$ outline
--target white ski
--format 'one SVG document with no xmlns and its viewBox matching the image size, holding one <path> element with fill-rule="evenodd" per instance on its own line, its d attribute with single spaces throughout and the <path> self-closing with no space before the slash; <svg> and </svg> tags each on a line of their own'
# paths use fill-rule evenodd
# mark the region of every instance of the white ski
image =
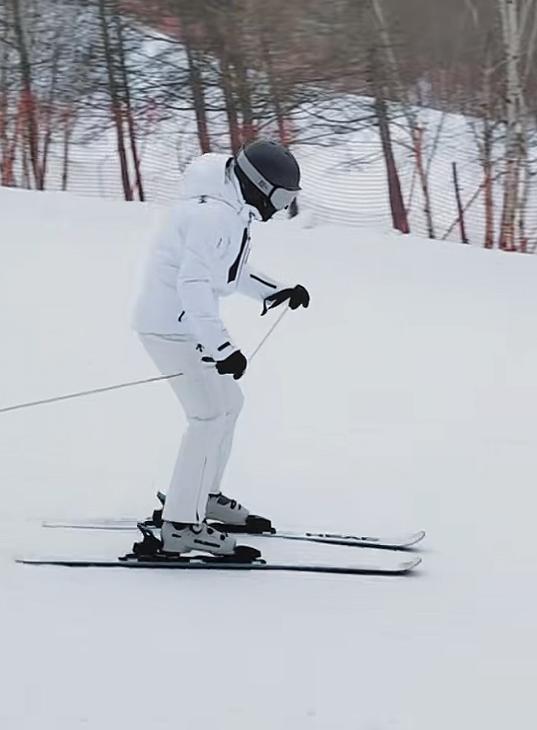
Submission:
<svg viewBox="0 0 537 730">
<path fill-rule="evenodd" d="M 272 533 L 256 533 L 256 537 L 291 540 L 360 547 L 375 547 L 381 549 L 401 550 L 410 548 L 423 540 L 426 534 L 423 530 L 411 533 L 389 536 L 365 536 L 342 533 L 325 532 L 276 530 Z M 104 519 L 44 522 L 42 527 L 60 529 L 128 531 L 137 531 L 138 521 L 132 518 L 123 518 L 121 519 Z M 234 529 L 233 532 L 245 535 L 249 533 Z"/>
<path fill-rule="evenodd" d="M 358 561 L 340 565 L 297 561 L 281 562 L 258 559 L 251 562 L 237 562 L 230 558 L 204 557 L 198 556 L 178 558 L 145 558 L 141 559 L 131 554 L 121 557 L 108 559 L 100 557 L 74 558 L 66 556 L 36 557 L 23 557 L 16 559 L 17 563 L 26 565 L 80 568 L 123 568 L 146 569 L 187 570 L 267 571 L 280 571 L 361 575 L 395 576 L 407 574 L 421 563 L 421 558 L 417 557 L 407 560 L 398 560 L 390 564 L 375 562 L 374 558 L 368 557 L 368 561 Z"/>
</svg>

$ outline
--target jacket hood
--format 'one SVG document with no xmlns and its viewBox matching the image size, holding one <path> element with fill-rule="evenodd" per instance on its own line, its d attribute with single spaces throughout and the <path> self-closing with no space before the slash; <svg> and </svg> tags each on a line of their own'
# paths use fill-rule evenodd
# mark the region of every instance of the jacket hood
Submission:
<svg viewBox="0 0 537 730">
<path fill-rule="evenodd" d="M 204 196 L 218 200 L 232 207 L 236 212 L 249 218 L 254 217 L 260 220 L 260 215 L 254 207 L 247 204 L 244 200 L 238 183 L 232 170 L 228 167 L 229 155 L 213 153 L 205 153 L 191 162 L 187 167 L 183 175 L 180 198 L 184 200 Z"/>
</svg>

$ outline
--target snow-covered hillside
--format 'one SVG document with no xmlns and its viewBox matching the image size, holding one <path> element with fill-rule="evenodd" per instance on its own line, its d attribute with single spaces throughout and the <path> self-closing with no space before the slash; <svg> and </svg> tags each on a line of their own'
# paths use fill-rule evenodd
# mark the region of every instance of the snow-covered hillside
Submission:
<svg viewBox="0 0 537 730">
<path fill-rule="evenodd" d="M 227 728 L 238 730 L 427 730 L 531 728 L 537 720 L 534 698 L 537 574 L 534 419 L 537 408 L 534 320 L 537 306 L 537 262 L 533 258 L 337 226 L 305 227 L 302 219 L 257 225 L 251 262 L 286 281 L 307 283 L 313 297 L 310 309 L 289 313 L 253 362 L 242 382 L 247 397 L 225 490 L 282 527 L 314 527 L 376 533 L 426 528 L 422 569 L 406 578 L 103 571 L 21 567 L 12 563 L 14 554 L 68 551 L 117 554 L 130 548 L 130 535 L 42 530 L 41 519 L 149 513 L 156 488 L 165 488 L 184 421 L 166 384 L 156 384 L 0 415 L 0 727 L 10 730 L 130 729 Z M 138 262 L 163 217 L 162 207 L 0 189 L 0 330 L 2 334 L 0 406 L 151 376 L 155 372 L 128 326 Z M 225 302 L 224 315 L 235 338 L 249 353 L 271 325 L 251 301 L 236 297 Z"/>
<path fill-rule="evenodd" d="M 302 191 L 298 200 L 301 210 L 308 213 L 311 225 L 335 223 L 356 227 L 392 228 L 392 220 L 385 163 L 378 127 L 373 124 L 339 136 L 330 125 L 318 132 L 326 134 L 325 147 L 300 141 L 308 138 L 309 113 L 319 112 L 316 106 L 297 110 L 293 118 L 297 136 L 292 148 L 300 163 L 302 172 Z M 483 134 L 478 120 L 468 116 L 415 107 L 413 111 L 423 131 L 423 156 L 426 161 L 434 239 L 461 241 L 452 166 L 455 161 L 465 215 L 465 228 L 470 244 L 484 246 L 486 214 L 484 205 L 483 172 L 477 142 Z M 179 118 L 161 123 L 143 139 L 140 151 L 141 167 L 146 200 L 168 205 L 176 199 L 185 166 L 199 153 L 194 115 L 183 111 Z M 115 132 L 111 129 L 90 143 L 73 146 L 68 188 L 72 192 L 122 200 L 123 193 Z M 407 128 L 393 125 L 392 132 L 395 154 L 411 231 L 423 235 L 428 234 L 423 196 L 417 175 L 414 153 L 410 150 Z M 354 125 L 343 118 L 358 108 L 365 114 L 371 112 L 372 100 L 362 96 L 332 99 L 331 106 L 322 110 L 334 122 L 338 120 L 350 130 Z M 493 213 L 495 242 L 499 236 L 503 205 L 502 146 L 498 141 L 494 149 Z M 530 183 L 525 217 L 529 252 L 535 253 L 537 230 L 537 192 L 534 184 Z M 53 146 L 49 163 L 48 190 L 60 190 L 62 183 L 62 145 Z M 229 152 L 227 136 L 218 138 L 214 151 Z M 227 123 L 218 114 L 213 122 L 217 130 Z M 276 131 L 269 128 L 263 134 L 276 136 Z"/>
</svg>

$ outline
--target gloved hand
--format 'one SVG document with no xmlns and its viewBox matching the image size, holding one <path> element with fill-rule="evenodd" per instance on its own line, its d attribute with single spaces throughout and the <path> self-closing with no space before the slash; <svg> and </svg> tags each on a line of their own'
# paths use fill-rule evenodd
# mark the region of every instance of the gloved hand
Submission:
<svg viewBox="0 0 537 730">
<path fill-rule="evenodd" d="M 240 350 L 237 350 L 223 360 L 216 362 L 216 368 L 219 374 L 232 374 L 234 379 L 237 380 L 241 378 L 247 366 L 247 360 Z"/>
<path fill-rule="evenodd" d="M 266 314 L 268 310 L 278 306 L 289 299 L 289 307 L 294 310 L 301 306 L 306 308 L 309 306 L 310 296 L 306 288 L 301 285 L 297 285 L 293 288 L 287 288 L 270 295 L 264 299 L 264 307 L 262 312 L 262 316 Z"/>
</svg>

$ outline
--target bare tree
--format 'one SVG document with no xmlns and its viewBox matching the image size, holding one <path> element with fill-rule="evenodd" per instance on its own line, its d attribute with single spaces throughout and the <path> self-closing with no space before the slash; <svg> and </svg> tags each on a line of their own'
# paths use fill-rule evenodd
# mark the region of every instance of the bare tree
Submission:
<svg viewBox="0 0 537 730">
<path fill-rule="evenodd" d="M 403 105 L 404 113 L 406 117 L 410 136 L 410 144 L 414 158 L 423 198 L 423 208 L 429 237 L 434 239 L 435 233 L 433 221 L 432 206 L 427 173 L 423 150 L 424 127 L 419 122 L 417 114 L 409 102 L 408 95 L 405 91 L 401 78 L 398 62 L 383 10 L 381 0 L 370 0 L 376 21 L 383 51 L 385 55 L 386 65 L 390 72 L 391 83 L 394 87 L 395 96 Z"/>
<path fill-rule="evenodd" d="M 42 189 L 44 181 L 39 158 L 39 135 L 37 117 L 37 105 L 34 90 L 28 36 L 24 22 L 24 17 L 21 5 L 21 0 L 9 0 L 15 44 L 19 58 L 19 70 L 21 82 L 20 96 L 21 100 L 21 110 L 24 123 L 24 131 L 27 144 L 33 177 L 36 187 Z"/>
<path fill-rule="evenodd" d="M 126 150 L 126 146 L 123 113 L 123 106 L 120 93 L 117 64 L 117 58 L 111 34 L 112 19 L 110 9 L 106 0 L 98 0 L 98 5 L 101 28 L 104 57 L 108 79 L 108 89 L 110 97 L 111 111 L 113 117 L 116 132 L 117 146 L 124 195 L 126 200 L 132 200 L 133 196 Z"/>
<path fill-rule="evenodd" d="M 527 161 L 527 138 L 524 99 L 520 67 L 521 57 L 521 35 L 519 21 L 519 8 L 516 0 L 498 0 L 504 42 L 506 75 L 506 94 L 505 99 L 506 115 L 505 162 L 503 204 L 499 246 L 503 249 L 513 251 L 517 249 L 516 227 L 523 226 L 523 217 L 521 189 L 521 177 L 524 165 Z"/>
<path fill-rule="evenodd" d="M 203 56 L 196 47 L 195 40 L 195 29 L 190 14 L 186 14 L 184 22 L 184 33 L 183 37 L 188 65 L 188 80 L 192 96 L 193 108 L 196 119 L 199 146 L 202 153 L 210 153 L 212 149 L 207 110 L 207 102 L 203 66 L 204 68 Z"/>
<path fill-rule="evenodd" d="M 404 233 L 410 233 L 407 212 L 404 204 L 400 180 L 393 150 L 388 111 L 383 84 L 379 76 L 382 66 L 379 62 L 376 52 L 372 48 L 371 53 L 371 81 L 375 96 L 375 108 L 383 153 L 386 169 L 391 213 L 394 228 Z"/>
</svg>

